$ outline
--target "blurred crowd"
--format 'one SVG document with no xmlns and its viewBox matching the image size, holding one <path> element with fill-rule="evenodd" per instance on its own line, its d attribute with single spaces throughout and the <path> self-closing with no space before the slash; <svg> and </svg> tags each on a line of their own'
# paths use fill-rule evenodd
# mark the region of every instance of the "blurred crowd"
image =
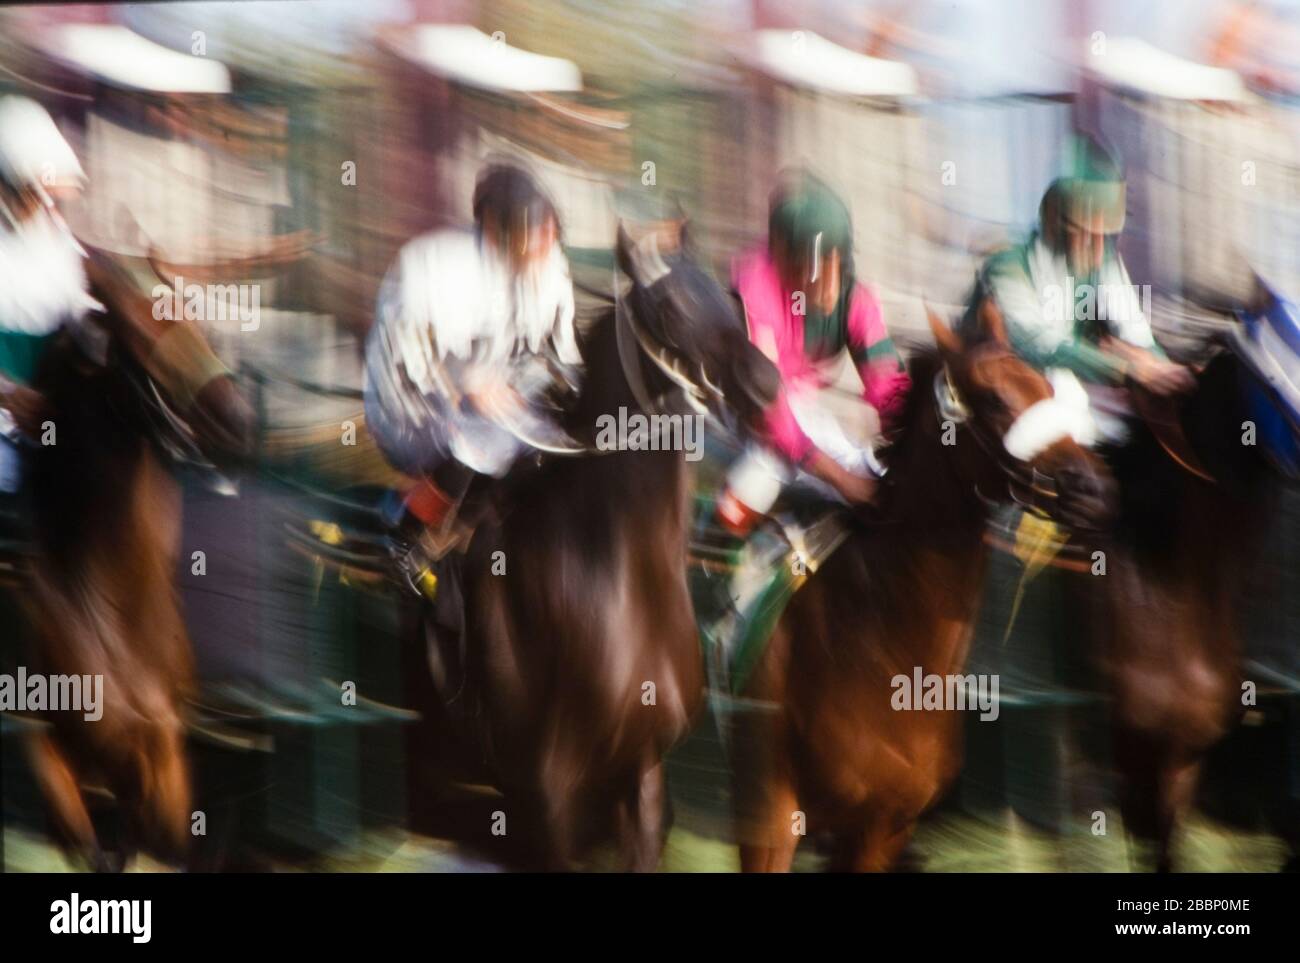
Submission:
<svg viewBox="0 0 1300 963">
<path fill-rule="evenodd" d="M 877 287 L 889 326 L 921 330 L 920 296 L 956 306 L 967 295 L 979 259 L 1031 228 L 1042 191 L 1062 167 L 1071 132 L 1089 132 L 1119 155 L 1129 180 L 1130 225 L 1122 244 L 1135 284 L 1151 284 L 1162 307 L 1157 325 L 1190 323 L 1179 306 L 1189 290 L 1240 285 L 1246 263 L 1284 288 L 1295 284 L 1297 229 L 1295 3 L 1206 0 L 1173 5 L 966 0 L 960 3 L 810 2 L 793 5 L 744 0 L 699 4 L 400 0 L 362 5 L 323 2 L 33 7 L 0 11 L 0 89 L 33 97 L 47 107 L 85 164 L 85 193 L 63 211 L 76 235 L 127 255 L 155 248 L 176 266 L 264 254 L 277 237 L 310 231 L 310 247 L 261 283 L 261 306 L 273 320 L 256 332 L 210 331 L 227 361 L 301 359 L 323 380 L 355 377 L 355 353 L 342 346 L 368 329 L 381 276 L 402 243 L 430 227 L 468 224 L 473 181 L 485 159 L 506 155 L 528 164 L 556 200 L 571 262 L 600 271 L 619 216 L 679 211 L 691 220 L 693 237 L 719 268 L 765 229 L 768 195 L 779 171 L 794 164 L 815 172 L 849 202 L 860 275 Z"/>
</svg>

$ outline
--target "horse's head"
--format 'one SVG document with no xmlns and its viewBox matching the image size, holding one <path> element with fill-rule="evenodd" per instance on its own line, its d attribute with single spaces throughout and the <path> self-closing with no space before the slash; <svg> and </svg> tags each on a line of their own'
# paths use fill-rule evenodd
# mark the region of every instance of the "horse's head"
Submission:
<svg viewBox="0 0 1300 963">
<path fill-rule="evenodd" d="M 620 225 L 617 249 L 619 265 L 632 282 L 625 317 L 628 333 L 651 364 L 650 376 L 662 389 L 673 383 L 684 391 L 689 403 L 745 430 L 755 425 L 779 389 L 779 374 L 772 363 L 750 342 L 738 305 L 709 273 L 687 254 L 682 223 L 668 222 L 638 228 Z"/>
<path fill-rule="evenodd" d="M 977 492 L 987 499 L 1000 492 L 1015 501 L 1074 529 L 1097 530 L 1112 522 L 1117 500 L 1116 484 L 1102 460 L 1084 447 L 1090 422 L 1086 399 L 1078 382 L 1064 377 L 1053 382 L 1021 359 L 1011 348 L 1000 313 L 990 300 L 979 309 L 980 329 L 965 341 L 931 312 L 927 312 L 941 360 L 932 386 L 917 385 L 914 391 L 933 390 L 941 423 L 966 432 L 977 444 L 961 446 Z"/>
<path fill-rule="evenodd" d="M 255 449 L 256 416 L 225 365 L 219 360 L 197 326 L 191 322 L 156 319 L 151 300 L 143 294 L 121 265 L 106 253 L 92 252 L 87 264 L 92 294 L 106 307 L 100 322 L 121 351 L 145 377 L 140 379 L 146 407 L 151 410 L 171 443 L 195 448 L 219 467 L 230 467 L 248 460 Z"/>
</svg>

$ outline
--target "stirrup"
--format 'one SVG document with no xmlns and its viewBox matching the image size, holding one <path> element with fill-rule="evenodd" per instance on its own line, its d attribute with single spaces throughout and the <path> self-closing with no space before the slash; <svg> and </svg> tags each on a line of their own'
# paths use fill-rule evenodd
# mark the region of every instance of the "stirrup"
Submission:
<svg viewBox="0 0 1300 963">
<path fill-rule="evenodd" d="M 474 530 L 465 526 L 459 517 L 453 517 L 446 524 L 435 528 L 427 528 L 421 532 L 416 542 L 435 563 L 454 551 L 465 551 Z"/>
<path fill-rule="evenodd" d="M 432 601 L 437 597 L 438 579 L 433 570 L 433 564 L 418 541 L 396 556 L 396 564 L 405 584 L 414 595 Z"/>
</svg>

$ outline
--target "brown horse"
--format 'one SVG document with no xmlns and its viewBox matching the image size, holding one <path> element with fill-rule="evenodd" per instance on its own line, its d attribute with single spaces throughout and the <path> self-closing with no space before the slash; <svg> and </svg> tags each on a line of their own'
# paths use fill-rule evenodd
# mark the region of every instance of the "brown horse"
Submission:
<svg viewBox="0 0 1300 963">
<path fill-rule="evenodd" d="M 1030 501 L 1070 526 L 1089 527 L 1104 520 L 1110 504 L 1109 479 L 1102 464 L 1063 430 L 1047 436 L 1029 460 L 1016 460 L 1003 447 L 1004 436 L 1028 409 L 1053 395 L 1051 384 L 1012 353 L 997 310 L 985 305 L 982 336 L 966 345 L 934 316 L 929 316 L 939 353 L 922 352 L 911 360 L 913 387 L 900 438 L 887 453 L 888 476 L 875 519 L 856 522 L 847 540 L 808 580 L 784 612 L 746 694 L 772 704 L 772 711 L 748 714 L 734 742 L 742 867 L 748 871 L 787 871 L 804 832 L 832 833 L 837 869 L 886 870 L 895 864 L 921 815 L 950 783 L 960 764 L 962 715 L 956 711 L 900 711 L 895 702 L 900 677 L 910 684 L 915 671 L 947 677 L 961 674 L 982 589 L 987 550 L 983 538 L 988 502 L 1011 496 Z"/>
<path fill-rule="evenodd" d="M 1120 486 L 1120 514 L 1112 535 L 1097 544 L 1106 554 L 1106 577 L 1071 579 L 1088 619 L 1093 650 L 1111 699 L 1114 762 L 1120 779 L 1120 805 L 1126 830 L 1153 844 L 1155 866 L 1170 869 L 1173 831 L 1194 801 L 1201 761 L 1244 714 L 1240 632 L 1241 597 L 1277 503 L 1278 480 L 1258 446 L 1244 443 L 1244 424 L 1252 417 L 1243 400 L 1244 368 L 1235 354 L 1226 350 L 1216 353 L 1198 374 L 1196 389 L 1173 411 L 1140 396 L 1135 406 L 1143 415 L 1129 444 L 1105 455 Z"/>
<path fill-rule="evenodd" d="M 174 584 L 180 524 L 180 492 L 158 443 L 190 445 L 223 464 L 251 451 L 252 413 L 193 324 L 153 320 L 151 303 L 105 255 L 91 259 L 92 292 L 108 309 L 93 325 L 107 335 L 106 357 L 91 359 L 74 337 L 64 334 L 44 359 L 33 385 L 43 396 L 54 435 L 32 451 L 29 465 L 36 553 L 25 603 L 34 631 L 33 667 L 43 673 L 102 677 L 101 717 L 93 722 L 76 712 L 49 712 L 48 726 L 32 737 L 29 755 L 61 841 L 96 869 L 120 866 L 139 848 L 170 859 L 181 856 L 190 837 L 191 795 L 185 748 L 185 700 L 193 688 L 192 658 Z M 114 854 L 99 840 L 87 802 L 87 787 L 105 789 L 115 798 L 121 840 Z"/>
<path fill-rule="evenodd" d="M 429 732 L 455 735 L 460 774 L 488 779 L 505 792 L 497 831 L 526 838 L 525 861 L 549 868 L 575 867 L 595 844 L 614 836 L 628 869 L 654 870 L 662 847 L 666 801 L 663 756 L 689 729 L 702 701 L 703 673 L 686 573 L 690 471 L 682 450 L 607 450 L 549 460 L 517 483 L 509 477 L 495 494 L 499 512 L 479 527 L 464 560 L 465 670 L 450 680 L 441 669 L 456 657 L 446 633 L 432 633 L 431 659 L 439 685 L 429 716 Z M 575 439 L 593 439 L 601 418 L 669 411 L 685 419 L 698 416 L 682 404 L 683 386 L 747 421 L 759 416 L 763 378 L 771 391 L 774 371 L 750 344 L 735 306 L 713 279 L 680 251 L 677 236 L 647 235 L 637 247 L 620 231 L 620 261 L 634 283 L 627 299 L 595 320 L 582 345 L 587 380 L 566 424 Z"/>
</svg>

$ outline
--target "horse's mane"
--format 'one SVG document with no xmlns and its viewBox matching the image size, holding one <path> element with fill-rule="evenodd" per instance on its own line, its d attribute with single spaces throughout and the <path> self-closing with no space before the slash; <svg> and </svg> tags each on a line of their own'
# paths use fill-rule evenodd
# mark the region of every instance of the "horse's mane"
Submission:
<svg viewBox="0 0 1300 963">
<path fill-rule="evenodd" d="M 681 460 L 677 453 L 647 451 L 612 454 L 590 450 L 585 454 L 544 456 L 540 468 L 516 468 L 500 482 L 495 495 L 501 508 L 509 514 L 541 497 L 548 513 L 571 514 L 570 523 L 583 528 L 603 517 L 601 511 L 614 511 L 615 500 L 596 497 L 604 493 L 618 494 L 620 503 L 653 498 L 655 486 L 664 485 L 664 476 L 651 465 L 674 465 Z M 572 439 L 590 448 L 596 444 L 599 418 L 605 416 L 617 418 L 620 406 L 632 414 L 642 410 L 626 378 L 619 350 L 614 308 L 603 309 L 578 331 L 578 346 L 583 359 L 584 376 L 578 394 L 561 417 L 563 426 Z M 668 379 L 643 363 L 647 391 L 660 391 Z M 556 490 L 566 493 L 564 498 L 554 499 Z"/>
<path fill-rule="evenodd" d="M 570 411 L 567 420 L 572 431 L 579 440 L 590 441 L 596 418 L 602 414 L 614 414 L 620 404 L 634 403 L 630 389 L 626 383 L 618 347 L 615 310 L 612 306 L 602 309 L 578 334 L 578 348 L 583 359 L 584 379 L 579 394 Z"/>
<path fill-rule="evenodd" d="M 965 499 L 953 496 L 951 477 L 943 471 L 925 441 L 932 436 L 927 429 L 926 419 L 933 419 L 933 381 L 944 363 L 936 348 L 926 345 L 913 348 L 907 366 L 911 382 L 900 417 L 897 435 L 877 450 L 877 456 L 887 470 L 880 494 L 874 503 L 853 513 L 858 526 L 876 527 L 896 524 L 906 519 L 909 523 L 926 527 L 951 527 L 968 509 L 975 511 Z M 919 502 L 930 506 L 919 514 L 915 505 Z M 944 511 L 936 512 L 935 506 L 942 506 Z"/>
</svg>

